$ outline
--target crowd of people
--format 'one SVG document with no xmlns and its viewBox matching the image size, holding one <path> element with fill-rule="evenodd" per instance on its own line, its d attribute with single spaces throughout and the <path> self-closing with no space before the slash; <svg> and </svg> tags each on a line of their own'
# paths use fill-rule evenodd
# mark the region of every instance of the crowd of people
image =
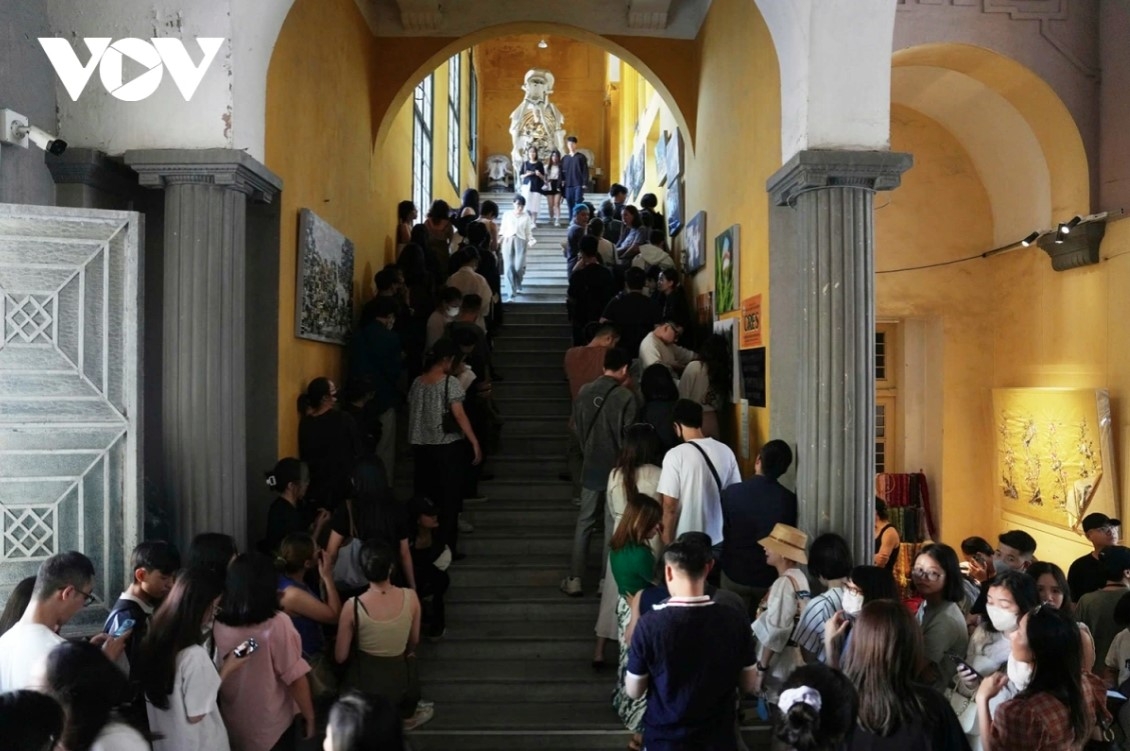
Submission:
<svg viewBox="0 0 1130 751">
<path fill-rule="evenodd" d="M 939 540 L 921 547 L 908 573 L 912 591 L 901 591 L 893 575 L 902 543 L 883 502 L 875 500 L 874 548 L 860 561 L 839 534 L 809 535 L 798 526 L 798 497 L 780 482 L 794 460 L 786 441 L 767 441 L 747 478 L 722 434 L 731 381 L 729 344 L 695 328 L 653 196 L 643 196 L 641 211 L 624 203 L 627 191 L 616 184 L 600 211 L 566 192 L 572 220 L 564 248 L 574 346 L 563 357 L 572 406 L 566 432 L 567 481 L 578 509 L 570 563 L 559 588 L 567 597 L 585 597 L 591 537 L 601 534 L 593 669 L 608 669 L 612 704 L 630 737 L 630 749 L 741 749 L 740 726 L 747 721 L 773 722 L 776 737 L 790 749 L 1098 749 L 1130 724 L 1130 549 L 1118 545 L 1119 521 L 1094 513 L 1081 521 L 1094 550 L 1064 569 L 1035 557 L 1036 541 L 1022 530 L 962 541 L 959 551 Z M 419 684 L 417 646 L 445 636 L 449 568 L 464 557 L 459 538 L 475 528 L 460 516 L 465 503 L 485 502 L 479 487 L 505 422 L 494 400 L 493 339 L 504 319 L 501 278 L 519 293 L 537 212 L 521 194 L 501 222 L 497 205 L 468 189 L 458 210 L 436 200 L 421 224 L 410 201 L 398 207 L 397 261 L 378 272 L 351 344 L 344 389 L 328 378 L 313 379 L 299 398 L 299 452 L 265 473 L 272 500 L 260 542 L 245 552 L 225 533 L 197 533 L 184 556 L 168 541 L 143 541 L 131 554 L 129 580 L 97 637 L 66 641 L 59 631 L 94 598 L 95 564 L 81 552 L 60 552 L 15 588 L 0 619 L 0 740 L 17 751 L 199 750 L 288 751 L 324 732 L 325 751 L 403 748 L 404 733 L 425 725 L 437 712 Z M 552 157 L 539 173 L 535 153 L 522 173 L 559 188 L 547 203 L 553 221 L 574 162 Z M 413 459 L 412 497 L 398 499 L 392 481 L 406 447 Z M 609 640 L 618 646 L 615 668 L 604 661 Z"/>
</svg>

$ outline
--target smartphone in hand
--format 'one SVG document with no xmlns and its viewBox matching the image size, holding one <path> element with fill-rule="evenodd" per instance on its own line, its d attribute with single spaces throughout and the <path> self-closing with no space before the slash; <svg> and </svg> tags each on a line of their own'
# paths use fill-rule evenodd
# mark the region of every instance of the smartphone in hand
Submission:
<svg viewBox="0 0 1130 751">
<path fill-rule="evenodd" d="M 250 638 L 235 648 L 233 651 L 234 656 L 238 658 L 242 658 L 247 656 L 257 650 L 258 646 L 257 642 L 254 638 Z"/>
<path fill-rule="evenodd" d="M 965 680 L 972 682 L 981 679 L 980 674 L 968 663 L 962 658 L 954 654 L 945 655 L 954 663 L 957 670 Z"/>
<path fill-rule="evenodd" d="M 127 619 L 120 623 L 119 627 L 111 634 L 112 638 L 120 638 L 127 632 L 134 628 L 135 624 L 135 619 Z"/>
</svg>

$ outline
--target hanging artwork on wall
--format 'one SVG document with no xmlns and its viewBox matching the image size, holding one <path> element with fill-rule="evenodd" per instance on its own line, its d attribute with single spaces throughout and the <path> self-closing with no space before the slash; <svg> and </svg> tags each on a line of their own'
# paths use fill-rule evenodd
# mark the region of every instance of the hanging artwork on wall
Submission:
<svg viewBox="0 0 1130 751">
<path fill-rule="evenodd" d="M 685 252 L 685 258 L 683 262 L 683 269 L 685 273 L 692 274 L 702 269 L 706 265 L 705 248 L 706 226 L 706 212 L 700 211 L 685 224 L 683 235 L 683 245 Z"/>
<path fill-rule="evenodd" d="M 995 491 L 1002 510 L 1033 518 L 1063 528 L 1078 530 L 1082 517 L 1091 512 L 1101 512 L 1117 519 L 1119 515 L 1109 397 L 1107 390 L 1035 389 L 993 389 L 993 424 L 996 436 Z"/>
<path fill-rule="evenodd" d="M 668 233 L 671 238 L 677 237 L 683 228 L 683 185 L 682 180 L 674 179 L 669 182 L 667 191 L 665 205 L 668 228 Z"/>
<path fill-rule="evenodd" d="M 352 242 L 309 209 L 302 209 L 300 213 L 296 295 L 296 337 L 343 345 L 348 342 L 353 320 L 353 288 L 354 246 Z"/>
<path fill-rule="evenodd" d="M 738 309 L 739 303 L 739 270 L 740 246 L 739 225 L 733 225 L 715 238 L 715 297 L 716 309 L 719 314 Z"/>
<path fill-rule="evenodd" d="M 632 157 L 630 161 L 628 180 L 626 186 L 629 190 L 630 200 L 637 201 L 643 189 L 645 178 L 646 143 L 641 143 L 638 149 Z"/>
<path fill-rule="evenodd" d="M 657 185 L 661 187 L 665 185 L 667 180 L 667 158 L 666 154 L 667 148 L 667 132 L 663 130 L 660 134 L 655 146 L 655 158 Z"/>
<path fill-rule="evenodd" d="M 667 161 L 666 173 L 668 182 L 681 176 L 682 172 L 681 155 L 681 142 L 679 130 L 676 128 L 672 133 L 666 147 L 666 163 Z"/>
</svg>

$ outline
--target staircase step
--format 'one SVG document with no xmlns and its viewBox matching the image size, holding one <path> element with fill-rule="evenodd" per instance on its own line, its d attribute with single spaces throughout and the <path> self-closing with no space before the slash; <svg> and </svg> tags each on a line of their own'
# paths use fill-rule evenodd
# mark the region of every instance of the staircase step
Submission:
<svg viewBox="0 0 1130 751">
<path fill-rule="evenodd" d="M 567 387 L 563 366 L 564 353 L 558 353 L 555 360 L 548 357 L 536 362 L 523 361 L 518 357 L 509 358 L 510 362 L 505 368 L 496 363 L 496 368 L 501 371 L 505 379 L 497 385 L 501 391 L 509 380 L 525 381 L 538 381 L 545 383 L 560 382 L 563 387 Z M 506 425 L 510 424 L 511 419 L 508 415 Z M 513 419 L 521 419 L 516 414 Z"/>
<path fill-rule="evenodd" d="M 572 730 L 602 730 L 618 732 L 621 745 L 626 741 L 626 733 L 608 698 L 602 700 L 578 703 L 532 704 L 526 703 L 498 706 L 487 712 L 479 702 L 452 702 L 436 707 L 435 718 L 420 730 L 409 734 L 415 747 L 417 740 L 443 730 L 500 730 L 511 731 L 553 728 L 568 728 Z M 459 743 L 447 746 L 448 749 L 465 749 L 462 734 Z M 535 746 L 517 746 L 514 748 L 532 748 Z M 574 746 L 571 748 L 588 748 L 588 746 Z"/>
<path fill-rule="evenodd" d="M 499 534 L 484 528 L 471 534 L 459 535 L 459 549 L 468 554 L 467 561 L 484 563 L 503 553 L 509 556 L 521 556 L 529 560 L 533 556 L 561 562 L 563 578 L 568 565 L 573 541 L 573 528 L 563 530 L 559 533 L 536 535 L 532 532 L 526 532 L 520 537 Z M 599 561 L 600 547 L 595 533 L 589 547 L 590 560 Z M 457 574 L 457 565 L 453 570 L 453 577 Z M 453 587 L 451 591 L 454 596 L 457 587 Z"/>
<path fill-rule="evenodd" d="M 550 398 L 499 397 L 495 400 L 499 411 L 504 418 L 510 415 L 520 415 L 530 418 L 539 417 L 554 420 L 566 420 L 571 413 L 571 404 L 566 394 L 565 398 L 558 397 Z M 502 363 L 496 367 L 503 368 Z"/>
<path fill-rule="evenodd" d="M 559 430 L 547 429 L 545 435 L 511 435 L 504 430 L 499 446 L 499 455 L 531 455 L 546 456 L 556 452 L 564 458 L 566 449 L 566 429 L 563 423 Z M 549 479 L 556 479 L 556 475 L 551 475 Z"/>
<path fill-rule="evenodd" d="M 601 751 L 624 750 L 630 736 L 626 730 L 592 729 L 573 729 L 572 724 L 561 726 L 568 729 L 534 731 L 528 730 L 498 731 L 462 730 L 443 730 L 444 725 L 436 726 L 443 708 L 437 706 L 437 718 L 420 730 L 411 732 L 408 736 L 415 751 L 450 751 L 455 748 L 461 751 Z M 742 729 L 742 737 L 749 751 L 769 751 L 773 748 L 772 729 L 767 726 Z M 531 712 L 541 705 L 530 704 Z"/>
<path fill-rule="evenodd" d="M 490 667 L 487 676 L 492 683 L 550 683 L 555 682 L 584 685 L 588 684 L 613 685 L 616 678 L 609 672 L 598 673 L 592 669 L 589 661 L 566 660 L 526 661 L 516 660 L 502 663 Z M 484 666 L 478 661 L 456 660 L 445 663 L 422 659 L 418 668 L 421 681 L 449 682 L 455 685 L 470 684 L 484 677 Z M 419 648 L 425 652 L 432 644 L 424 642 Z M 431 689 L 428 685 L 426 693 L 431 694 Z"/>
<path fill-rule="evenodd" d="M 530 504 L 523 507 L 499 507 L 498 503 L 492 502 L 476 505 L 469 505 L 465 508 L 464 515 L 472 524 L 487 527 L 493 527 L 501 525 L 558 525 L 562 526 L 575 525 L 577 518 L 577 507 L 567 504 L 551 507 L 546 504 Z"/>
<path fill-rule="evenodd" d="M 569 393 L 567 385 L 564 381 L 556 382 L 534 381 L 521 381 L 508 379 L 495 385 L 495 399 L 508 398 L 534 398 L 549 399 L 560 398 L 569 399 Z"/>
<path fill-rule="evenodd" d="M 458 566 L 458 570 L 452 574 L 459 587 L 481 587 L 496 584 L 519 587 L 557 587 L 568 572 L 558 563 L 535 565 L 516 563 L 508 567 L 497 566 L 492 562 L 484 563 L 476 558 L 468 558 Z M 595 557 L 590 575 L 598 578 L 599 558 Z M 585 633 L 585 629 L 578 630 L 574 628 L 570 633 Z M 506 629 L 512 628 L 515 624 L 507 623 Z M 590 631 L 592 624 L 585 621 Z M 478 518 L 472 518 L 477 524 Z M 476 630 L 468 633 L 480 633 Z"/>
<path fill-rule="evenodd" d="M 572 332 L 571 327 L 566 331 L 537 331 L 537 327 L 530 327 L 520 333 L 510 332 L 496 338 L 495 343 L 495 352 L 511 350 L 536 349 L 541 350 L 551 350 L 563 359 L 563 351 L 572 346 Z"/>
<path fill-rule="evenodd" d="M 594 626 L 598 615 L 599 600 L 592 597 L 584 598 L 573 598 L 567 597 L 554 589 L 555 599 L 533 604 L 527 601 L 492 601 L 488 600 L 456 602 L 452 601 L 451 608 L 454 613 L 457 604 L 460 615 L 481 619 L 493 618 L 500 621 L 510 621 L 524 619 L 532 622 L 553 621 L 563 618 L 579 619 L 586 617 Z M 593 646 L 590 639 L 588 650 Z"/>
<path fill-rule="evenodd" d="M 502 369 L 509 365 L 528 367 L 533 366 L 556 367 L 558 373 L 563 374 L 563 351 L 523 349 L 508 349 L 501 351 L 496 351 L 492 357 L 492 362 L 496 368 Z"/>
</svg>

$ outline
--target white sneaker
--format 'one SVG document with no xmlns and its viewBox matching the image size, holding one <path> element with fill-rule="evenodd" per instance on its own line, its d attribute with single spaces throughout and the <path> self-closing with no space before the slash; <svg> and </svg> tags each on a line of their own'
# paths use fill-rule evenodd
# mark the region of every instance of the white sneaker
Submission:
<svg viewBox="0 0 1130 751">
<path fill-rule="evenodd" d="M 568 577 L 563 579 L 560 585 L 560 590 L 564 593 L 572 597 L 579 597 L 583 596 L 582 586 L 580 578 L 574 577 Z"/>
<path fill-rule="evenodd" d="M 405 731 L 410 731 L 420 727 L 429 721 L 434 717 L 435 711 L 434 706 L 418 706 L 413 717 L 404 721 L 403 727 Z"/>
<path fill-rule="evenodd" d="M 459 532 L 464 533 L 473 533 L 475 528 L 470 522 L 466 521 L 461 517 L 458 520 L 458 528 Z"/>
<path fill-rule="evenodd" d="M 576 507 L 580 507 L 581 505 L 581 499 L 578 497 L 574 497 L 572 500 L 572 504 Z"/>
</svg>

